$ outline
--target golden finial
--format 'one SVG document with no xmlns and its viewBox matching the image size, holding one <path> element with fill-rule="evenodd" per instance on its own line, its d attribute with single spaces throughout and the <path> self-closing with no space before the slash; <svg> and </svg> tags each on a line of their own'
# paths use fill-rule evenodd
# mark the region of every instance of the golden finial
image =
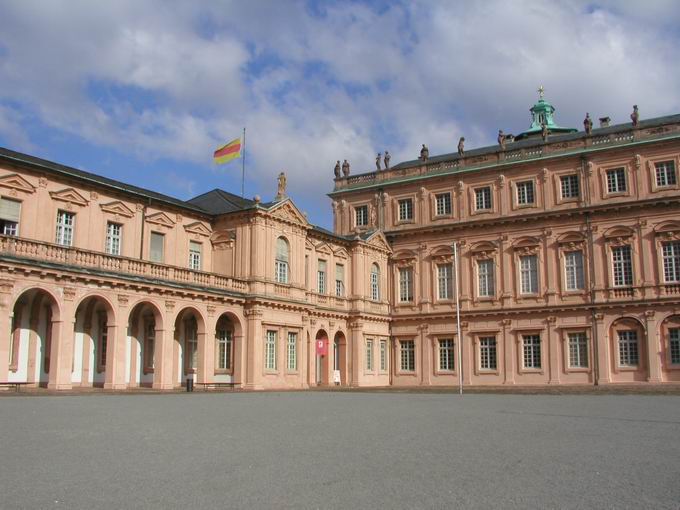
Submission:
<svg viewBox="0 0 680 510">
<path fill-rule="evenodd" d="M 544 88 L 541 84 L 537 90 L 539 94 L 539 99 L 543 99 L 544 97 Z"/>
</svg>

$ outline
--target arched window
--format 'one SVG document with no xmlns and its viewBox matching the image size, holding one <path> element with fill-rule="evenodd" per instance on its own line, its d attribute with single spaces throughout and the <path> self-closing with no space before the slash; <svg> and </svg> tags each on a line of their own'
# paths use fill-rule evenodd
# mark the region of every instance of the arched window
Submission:
<svg viewBox="0 0 680 510">
<path fill-rule="evenodd" d="M 231 371 L 233 368 L 233 328 L 231 322 L 225 318 L 223 318 L 218 321 L 215 334 L 216 350 L 216 359 L 215 368 L 217 372 L 221 372 L 223 373 Z"/>
<path fill-rule="evenodd" d="M 373 263 L 371 269 L 370 277 L 371 299 L 374 301 L 380 301 L 380 286 L 379 282 L 380 272 L 379 266 L 375 263 Z"/>
<path fill-rule="evenodd" d="M 282 237 L 278 237 L 276 245 L 275 274 L 275 278 L 278 283 L 288 283 L 289 246 L 287 240 Z"/>
</svg>

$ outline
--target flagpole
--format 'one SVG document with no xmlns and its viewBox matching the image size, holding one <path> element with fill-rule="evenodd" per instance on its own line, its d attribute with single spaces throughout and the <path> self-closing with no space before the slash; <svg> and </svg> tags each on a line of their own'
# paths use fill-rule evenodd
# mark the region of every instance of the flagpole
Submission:
<svg viewBox="0 0 680 510">
<path fill-rule="evenodd" d="M 453 241 L 453 260 L 454 268 L 456 313 L 457 335 L 458 374 L 459 384 L 459 394 L 463 395 L 463 377 L 462 370 L 463 372 L 462 353 L 462 341 L 460 315 L 459 295 L 458 278 L 459 280 L 458 270 L 458 258 L 457 241 Z"/>
<path fill-rule="evenodd" d="M 246 129 L 244 126 L 243 131 L 243 140 L 242 153 L 243 151 L 242 158 L 242 198 L 244 198 L 245 178 L 245 164 L 246 154 L 245 149 L 246 133 Z"/>
</svg>

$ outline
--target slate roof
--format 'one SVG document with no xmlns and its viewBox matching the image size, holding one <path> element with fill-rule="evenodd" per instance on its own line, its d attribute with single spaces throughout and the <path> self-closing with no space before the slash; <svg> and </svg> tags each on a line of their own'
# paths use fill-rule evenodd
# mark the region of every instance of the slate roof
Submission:
<svg viewBox="0 0 680 510">
<path fill-rule="evenodd" d="M 246 199 L 232 193 L 219 189 L 214 189 L 187 201 L 187 203 L 198 207 L 212 215 L 218 215 L 242 210 L 252 208 L 256 203 L 252 200 Z"/>
</svg>

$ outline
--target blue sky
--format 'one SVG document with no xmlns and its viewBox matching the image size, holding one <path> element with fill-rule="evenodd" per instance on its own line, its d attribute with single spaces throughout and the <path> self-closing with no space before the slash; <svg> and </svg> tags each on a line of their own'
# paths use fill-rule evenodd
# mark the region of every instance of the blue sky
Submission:
<svg viewBox="0 0 680 510">
<path fill-rule="evenodd" d="M 247 128 L 246 195 L 271 199 L 276 191 L 276 177 L 281 170 L 288 174 L 289 194 L 314 223 L 331 226 L 330 191 L 335 160 L 349 159 L 354 174 L 374 169 L 375 153 L 390 150 L 393 164 L 416 157 L 423 142 L 429 145 L 431 155 L 455 151 L 458 138 L 465 135 L 467 149 L 494 143 L 498 129 L 515 134 L 529 126 L 528 108 L 535 102 L 537 85 L 545 85 L 546 97 L 556 106 L 558 124 L 580 128 L 586 111 L 594 118 L 607 115 L 615 122 L 626 122 L 633 104 L 639 104 L 642 119 L 680 112 L 680 33 L 680 9 L 676 1 L 541 2 L 536 0 L 460 2 L 430 0 L 398 1 L 130 1 L 46 0 L 39 2 L 4 0 L 0 5 L 0 145 L 186 199 L 217 187 L 240 193 L 240 161 L 215 168 L 211 151 Z"/>
</svg>

